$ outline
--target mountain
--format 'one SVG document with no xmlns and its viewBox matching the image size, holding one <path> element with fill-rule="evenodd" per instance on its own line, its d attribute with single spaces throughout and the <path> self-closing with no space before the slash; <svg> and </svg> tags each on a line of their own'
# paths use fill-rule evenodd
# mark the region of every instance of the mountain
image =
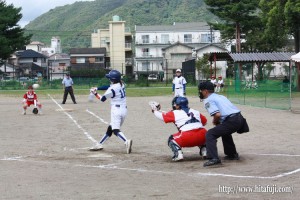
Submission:
<svg viewBox="0 0 300 200">
<path fill-rule="evenodd" d="M 25 26 L 26 33 L 33 34 L 32 41 L 40 41 L 50 45 L 51 38 L 54 36 L 60 36 L 62 43 L 63 51 L 67 53 L 70 48 L 79 47 L 90 47 L 91 33 L 97 29 L 108 28 L 108 21 L 111 21 L 113 16 L 116 15 L 120 16 L 123 21 L 126 21 L 126 26 L 131 28 L 132 33 L 135 25 L 169 25 L 175 22 L 199 22 L 203 21 L 210 22 L 214 22 L 219 19 L 206 9 L 207 7 L 203 0 L 96 0 L 94 1 L 76 2 L 72 4 L 59 7 L 52 9 L 48 12 L 40 16 Z"/>
</svg>

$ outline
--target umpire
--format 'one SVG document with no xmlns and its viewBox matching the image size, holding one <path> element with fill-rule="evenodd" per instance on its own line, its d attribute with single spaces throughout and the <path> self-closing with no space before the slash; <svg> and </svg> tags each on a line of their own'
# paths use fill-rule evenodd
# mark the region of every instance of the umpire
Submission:
<svg viewBox="0 0 300 200">
<path fill-rule="evenodd" d="M 240 133 L 249 131 L 249 129 L 246 121 L 243 117 L 239 109 L 230 102 L 225 96 L 216 94 L 214 92 L 214 85 L 210 82 L 204 82 L 199 84 L 198 88 L 199 92 L 200 101 L 204 100 L 204 105 L 209 114 L 213 117 L 213 124 L 216 126 L 207 131 L 206 136 L 206 141 L 207 155 L 211 159 L 204 163 L 204 167 L 206 167 L 221 164 L 221 160 L 219 158 L 217 148 L 217 138 L 222 137 L 223 146 L 224 148 L 225 160 L 239 160 L 239 154 L 237 153 L 235 145 L 231 134 L 235 132 L 239 132 Z"/>
<path fill-rule="evenodd" d="M 69 93 L 71 97 L 74 104 L 76 104 L 76 102 L 73 90 L 73 82 L 72 78 L 71 78 L 69 73 L 67 73 L 62 82 L 62 83 L 64 87 L 64 94 L 62 104 L 65 104 L 68 94 Z"/>
</svg>

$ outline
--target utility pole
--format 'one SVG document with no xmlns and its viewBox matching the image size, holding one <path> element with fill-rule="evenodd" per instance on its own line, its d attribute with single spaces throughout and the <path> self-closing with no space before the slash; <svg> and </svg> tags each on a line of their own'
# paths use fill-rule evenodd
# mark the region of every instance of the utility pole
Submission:
<svg viewBox="0 0 300 200">
<path fill-rule="evenodd" d="M 214 42 L 213 41 L 213 40 L 212 37 L 213 39 L 212 34 L 212 25 L 210 25 L 210 43 Z"/>
</svg>

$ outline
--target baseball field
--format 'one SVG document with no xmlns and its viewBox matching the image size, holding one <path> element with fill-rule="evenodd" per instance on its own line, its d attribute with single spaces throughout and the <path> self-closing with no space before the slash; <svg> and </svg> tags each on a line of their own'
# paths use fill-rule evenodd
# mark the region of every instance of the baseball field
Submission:
<svg viewBox="0 0 300 200">
<path fill-rule="evenodd" d="M 223 161 L 221 166 L 216 168 L 204 168 L 202 163 L 206 162 L 200 158 L 198 148 L 183 148 L 184 158 L 183 162 L 171 162 L 172 153 L 167 144 L 168 135 L 175 133 L 177 128 L 172 124 L 165 124 L 154 117 L 148 105 L 149 100 L 154 100 L 160 102 L 163 110 L 170 110 L 172 96 L 142 97 L 128 97 L 128 114 L 122 129 L 126 136 L 133 140 L 132 154 L 126 154 L 125 146 L 117 137 L 113 136 L 106 142 L 102 151 L 91 152 L 87 149 L 95 144 L 105 132 L 110 119 L 110 107 L 109 102 L 89 102 L 87 95 L 76 95 L 78 104 L 74 105 L 69 96 L 66 105 L 60 104 L 62 100 L 62 94 L 52 94 L 38 98 L 43 106 L 43 115 L 32 115 L 31 108 L 27 111 L 27 115 L 22 115 L 21 103 L 22 99 L 7 95 L 0 95 L 0 167 L 0 199 L 48 199 L 71 200 L 96 199 L 170 199 L 174 200 L 191 199 L 244 199 L 299 199 L 300 183 L 299 179 L 300 173 L 300 115 L 284 110 L 277 110 L 238 105 L 249 124 L 250 132 L 242 134 L 233 134 L 237 149 L 241 157 L 240 161 Z M 211 119 L 196 96 L 188 96 L 192 108 L 200 110 L 208 119 L 207 129 L 212 127 Z M 220 157 L 224 156 L 222 143 L 219 139 L 218 146 Z"/>
</svg>

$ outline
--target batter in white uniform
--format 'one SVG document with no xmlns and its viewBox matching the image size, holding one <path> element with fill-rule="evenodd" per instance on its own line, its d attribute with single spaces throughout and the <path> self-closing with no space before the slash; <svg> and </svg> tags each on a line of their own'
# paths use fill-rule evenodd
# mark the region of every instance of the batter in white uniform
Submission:
<svg viewBox="0 0 300 200">
<path fill-rule="evenodd" d="M 128 154 L 131 153 L 132 140 L 127 139 L 125 135 L 120 130 L 121 126 L 123 123 L 127 114 L 126 96 L 125 87 L 124 83 L 122 83 L 121 78 L 121 74 L 119 71 L 115 70 L 111 70 L 106 76 L 111 82 L 110 86 L 106 91 L 103 96 L 99 95 L 97 92 L 97 88 L 92 88 L 91 91 L 97 98 L 103 102 L 106 101 L 107 98 L 111 98 L 111 122 L 107 129 L 106 133 L 102 138 L 99 143 L 98 143 L 93 147 L 90 148 L 91 151 L 95 151 L 104 149 L 103 148 L 103 144 L 112 134 L 113 133 L 119 138 L 123 141 L 124 141 L 127 151 Z"/>
</svg>

